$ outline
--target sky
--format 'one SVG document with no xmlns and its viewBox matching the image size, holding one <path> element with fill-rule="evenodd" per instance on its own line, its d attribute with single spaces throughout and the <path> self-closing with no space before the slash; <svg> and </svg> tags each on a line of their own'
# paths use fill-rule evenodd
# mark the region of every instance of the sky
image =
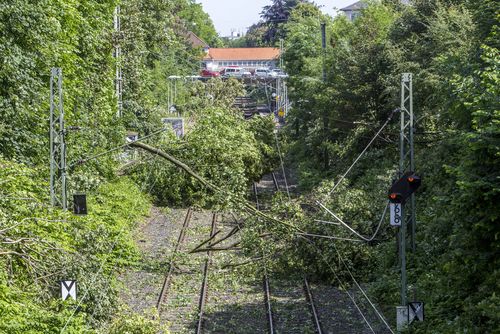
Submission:
<svg viewBox="0 0 500 334">
<path fill-rule="evenodd" d="M 213 21 L 217 31 L 222 36 L 229 36 L 232 29 L 239 31 L 244 31 L 253 24 L 258 22 L 260 18 L 260 13 L 263 7 L 272 3 L 272 0 L 196 0 L 196 2 L 202 4 L 205 12 L 209 14 Z M 336 12 L 333 7 L 343 8 L 357 1 L 358 0 L 315 0 L 314 2 L 320 6 L 324 12 L 333 16 Z"/>
</svg>

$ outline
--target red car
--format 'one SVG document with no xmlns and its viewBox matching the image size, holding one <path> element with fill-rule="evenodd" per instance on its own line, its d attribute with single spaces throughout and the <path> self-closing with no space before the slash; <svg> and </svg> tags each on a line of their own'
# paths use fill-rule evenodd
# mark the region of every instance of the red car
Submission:
<svg viewBox="0 0 500 334">
<path fill-rule="evenodd" d="M 218 77 L 220 76 L 220 72 L 206 69 L 203 69 L 200 74 L 203 77 Z"/>
</svg>

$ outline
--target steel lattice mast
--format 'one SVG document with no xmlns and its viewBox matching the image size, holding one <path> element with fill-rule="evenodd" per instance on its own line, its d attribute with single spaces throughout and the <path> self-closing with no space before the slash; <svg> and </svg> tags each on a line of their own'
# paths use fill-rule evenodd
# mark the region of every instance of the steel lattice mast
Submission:
<svg viewBox="0 0 500 334">
<path fill-rule="evenodd" d="M 412 73 L 403 73 L 401 79 L 401 113 L 400 136 L 400 150 L 399 173 L 400 178 L 406 172 L 410 171 L 415 172 L 414 149 L 414 125 L 413 102 L 413 96 Z M 399 233 L 399 237 L 400 243 L 399 248 L 401 264 L 401 306 L 407 305 L 407 286 L 406 263 L 406 244 L 407 224 L 411 229 L 411 246 L 413 251 L 415 251 L 415 194 L 412 194 L 410 201 L 402 209 L 402 216 L 403 218 Z"/>
<path fill-rule="evenodd" d="M 120 6 L 116 6 L 114 13 L 114 22 L 115 36 L 114 40 L 115 46 L 115 60 L 116 64 L 115 83 L 115 92 L 117 100 L 117 117 L 121 117 L 122 115 L 123 102 L 122 101 L 123 81 L 121 51 L 121 25 L 120 10 Z"/>
<path fill-rule="evenodd" d="M 62 68 L 52 68 L 50 82 L 50 189 L 51 205 L 62 207 L 65 211 L 67 208 L 66 177 L 66 150 L 65 141 L 64 118 L 63 102 L 62 83 Z"/>
</svg>

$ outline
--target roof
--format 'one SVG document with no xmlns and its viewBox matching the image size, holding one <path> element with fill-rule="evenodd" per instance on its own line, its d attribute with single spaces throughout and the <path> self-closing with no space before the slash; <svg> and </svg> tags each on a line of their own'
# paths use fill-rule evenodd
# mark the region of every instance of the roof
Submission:
<svg viewBox="0 0 500 334">
<path fill-rule="evenodd" d="M 264 48 L 210 48 L 208 54 L 204 59 L 207 60 L 270 60 L 278 58 L 280 54 L 280 48 L 262 47 Z"/>
<path fill-rule="evenodd" d="M 367 7 L 368 6 L 365 1 L 358 1 L 344 8 L 340 9 L 340 11 L 358 11 L 362 9 Z"/>
<path fill-rule="evenodd" d="M 192 31 L 188 31 L 186 35 L 186 37 L 193 47 L 209 48 L 207 47 L 209 47 L 207 43 L 200 38 L 194 33 Z"/>
</svg>

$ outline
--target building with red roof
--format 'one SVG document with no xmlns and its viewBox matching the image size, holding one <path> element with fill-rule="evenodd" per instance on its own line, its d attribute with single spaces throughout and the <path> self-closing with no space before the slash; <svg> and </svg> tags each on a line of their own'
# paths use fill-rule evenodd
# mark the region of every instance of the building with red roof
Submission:
<svg viewBox="0 0 500 334">
<path fill-rule="evenodd" d="M 264 47 L 259 48 L 209 48 L 207 53 L 203 60 L 203 67 L 212 70 L 219 70 L 226 67 L 234 66 L 238 66 L 249 69 L 253 69 L 261 67 L 267 67 L 271 68 L 276 66 L 280 56 L 280 48 Z"/>
</svg>

